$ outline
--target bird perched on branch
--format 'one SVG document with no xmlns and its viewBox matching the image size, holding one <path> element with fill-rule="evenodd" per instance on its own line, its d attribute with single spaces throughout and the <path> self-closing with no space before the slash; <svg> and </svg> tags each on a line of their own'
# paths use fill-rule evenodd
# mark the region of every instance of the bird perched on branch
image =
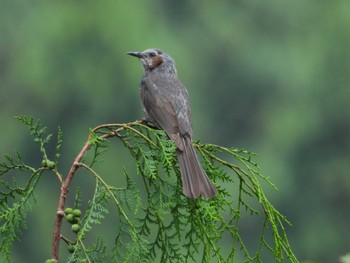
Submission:
<svg viewBox="0 0 350 263">
<path fill-rule="evenodd" d="M 140 86 L 141 90 L 141 99 L 145 114 L 146 120 L 159 128 L 164 130 L 177 147 L 177 156 L 179 163 L 183 188 L 183 193 L 190 198 L 197 198 L 201 195 L 208 199 L 212 198 L 216 195 L 217 191 L 200 164 L 196 153 L 192 143 L 192 131 L 191 114 L 187 90 L 178 78 L 174 60 L 166 53 L 158 49 L 148 49 L 142 52 L 128 52 L 129 55 L 139 58 L 144 68 L 144 74 L 142 77 Z"/>
</svg>

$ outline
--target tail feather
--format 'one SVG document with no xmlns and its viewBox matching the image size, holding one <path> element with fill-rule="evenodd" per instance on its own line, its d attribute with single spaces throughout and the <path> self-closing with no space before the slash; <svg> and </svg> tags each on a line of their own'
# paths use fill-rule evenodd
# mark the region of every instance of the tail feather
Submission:
<svg viewBox="0 0 350 263">
<path fill-rule="evenodd" d="M 201 195 L 208 199 L 212 198 L 216 195 L 217 191 L 215 187 L 212 183 L 203 169 L 200 164 L 195 150 L 193 146 L 190 138 L 186 137 L 183 140 L 184 149 L 182 151 L 178 149 L 177 153 L 180 169 L 183 188 L 183 192 L 187 197 L 192 198 L 197 198 Z"/>
</svg>

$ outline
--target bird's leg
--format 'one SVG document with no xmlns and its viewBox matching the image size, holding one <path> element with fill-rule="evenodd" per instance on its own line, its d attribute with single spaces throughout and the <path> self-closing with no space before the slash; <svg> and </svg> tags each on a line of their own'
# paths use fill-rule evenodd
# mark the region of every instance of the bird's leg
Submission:
<svg viewBox="0 0 350 263">
<path fill-rule="evenodd" d="M 141 124 L 144 124 L 154 129 L 158 130 L 162 129 L 160 128 L 151 121 L 146 117 L 143 117 L 140 121 Z"/>
</svg>

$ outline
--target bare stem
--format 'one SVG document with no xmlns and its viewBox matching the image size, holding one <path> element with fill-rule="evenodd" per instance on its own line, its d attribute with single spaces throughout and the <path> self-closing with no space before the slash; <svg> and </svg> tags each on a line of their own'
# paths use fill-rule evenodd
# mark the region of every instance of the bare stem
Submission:
<svg viewBox="0 0 350 263">
<path fill-rule="evenodd" d="M 57 209 L 56 214 L 56 220 L 55 220 L 53 237 L 52 246 L 52 259 L 54 259 L 57 263 L 59 256 L 59 245 L 61 236 L 60 232 L 63 216 L 64 218 L 64 206 L 68 191 L 69 191 L 69 187 L 75 173 L 79 166 L 78 164 L 79 164 L 86 152 L 90 149 L 91 145 L 89 142 L 90 140 L 90 136 L 89 134 L 89 138 L 80 152 L 75 159 L 68 173 L 66 178 L 61 185 L 61 190 Z"/>
<path fill-rule="evenodd" d="M 83 159 L 84 155 L 88 152 L 92 145 L 90 142 L 92 134 L 89 134 L 88 139 L 79 153 L 74 160 L 65 180 L 62 180 L 61 176 L 57 172 L 55 173 L 59 180 L 61 184 L 61 189 L 57 208 L 56 215 L 56 219 L 54 225 L 53 237 L 52 244 L 52 258 L 58 263 L 59 255 L 59 244 L 62 237 L 60 232 L 61 230 L 62 220 L 65 215 L 64 210 L 65 201 L 68 193 L 71 182 L 77 169 L 82 166 L 81 160 Z M 93 131 L 94 133 L 100 129 L 106 128 L 115 129 L 110 132 L 100 135 L 100 138 L 107 138 L 119 136 L 119 132 L 124 129 L 129 129 L 137 133 L 141 136 L 143 136 L 131 126 L 142 124 L 142 121 L 136 121 L 126 124 L 108 124 L 100 125 L 94 128 Z M 148 141 L 147 137 L 143 138 Z"/>
</svg>

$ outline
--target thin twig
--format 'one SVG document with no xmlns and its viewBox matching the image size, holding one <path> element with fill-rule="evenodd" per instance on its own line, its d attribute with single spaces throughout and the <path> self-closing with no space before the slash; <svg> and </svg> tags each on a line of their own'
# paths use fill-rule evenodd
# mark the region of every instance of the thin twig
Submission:
<svg viewBox="0 0 350 263">
<path fill-rule="evenodd" d="M 74 160 L 68 173 L 65 180 L 60 180 L 61 184 L 61 188 L 56 215 L 56 219 L 54 224 L 54 228 L 52 244 L 52 259 L 58 262 L 59 256 L 59 247 L 60 239 L 62 238 L 61 234 L 61 230 L 62 220 L 65 214 L 64 209 L 65 202 L 69 189 L 71 183 L 75 173 L 79 167 L 84 166 L 81 162 L 84 156 L 90 149 L 92 145 L 90 142 L 92 135 L 90 133 L 86 142 L 81 150 Z M 137 133 L 141 136 L 147 141 L 153 144 L 150 140 L 131 126 L 135 125 L 139 125 L 143 121 L 137 121 L 126 124 L 106 124 L 95 127 L 92 131 L 95 132 L 101 129 L 106 128 L 110 128 L 119 127 L 111 133 L 106 133 L 101 135 L 100 138 L 108 138 L 112 137 L 119 136 L 118 132 L 124 129 L 129 129 Z M 59 178 L 59 176 L 55 175 Z"/>
<path fill-rule="evenodd" d="M 89 138 L 80 152 L 75 159 L 68 173 L 66 178 L 63 182 L 61 186 L 61 190 L 57 209 L 56 216 L 56 220 L 54 226 L 54 230 L 52 248 L 52 258 L 56 261 L 58 261 L 59 255 L 59 243 L 61 236 L 60 232 L 61 228 L 62 220 L 64 216 L 64 206 L 68 191 L 69 191 L 69 187 L 75 173 L 79 166 L 78 164 L 84 156 L 86 152 L 90 149 L 91 145 L 89 142 L 90 138 L 90 135 Z"/>
</svg>

